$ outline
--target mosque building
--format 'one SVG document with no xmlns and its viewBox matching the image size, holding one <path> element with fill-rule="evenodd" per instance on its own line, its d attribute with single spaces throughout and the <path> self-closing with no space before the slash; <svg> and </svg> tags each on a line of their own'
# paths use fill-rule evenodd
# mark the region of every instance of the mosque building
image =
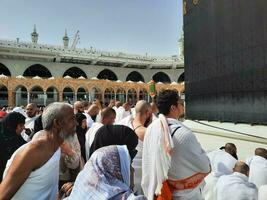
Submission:
<svg viewBox="0 0 267 200">
<path fill-rule="evenodd" d="M 146 55 L 136 55 L 119 52 L 111 52 L 95 50 L 91 47 L 90 49 L 80 49 L 75 47 L 79 38 L 78 31 L 71 46 L 66 30 L 63 39 L 63 46 L 57 46 L 38 43 L 39 35 L 35 26 L 31 36 L 31 42 L 14 41 L 0 40 L 0 106 L 15 106 L 24 105 L 30 102 L 35 102 L 40 106 L 47 105 L 52 102 L 57 101 L 67 101 L 72 103 L 77 100 L 90 100 L 99 99 L 106 104 L 112 99 L 134 103 L 140 99 L 149 100 L 148 89 L 148 82 L 153 79 L 156 83 L 156 91 L 168 88 L 175 89 L 180 92 L 184 92 L 184 71 L 183 48 L 183 37 L 179 41 L 179 55 L 167 57 L 158 57 Z"/>
</svg>

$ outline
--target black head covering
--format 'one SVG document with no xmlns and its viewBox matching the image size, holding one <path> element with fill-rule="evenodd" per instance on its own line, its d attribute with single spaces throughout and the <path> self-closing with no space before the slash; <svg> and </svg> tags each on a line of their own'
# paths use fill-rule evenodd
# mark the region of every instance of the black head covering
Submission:
<svg viewBox="0 0 267 200">
<path fill-rule="evenodd" d="M 86 156 L 85 143 L 85 139 L 86 141 L 85 135 L 87 131 L 87 128 L 85 128 L 85 129 L 81 127 L 82 123 L 83 120 L 87 118 L 86 117 L 84 114 L 80 113 L 76 113 L 75 115 L 77 123 L 76 129 L 76 133 L 78 138 L 81 149 L 81 154 L 85 162 L 86 160 Z"/>
<path fill-rule="evenodd" d="M 4 117 L 0 123 L 0 181 L 1 183 L 3 173 L 6 165 L 7 161 L 16 150 L 21 146 L 26 143 L 22 137 L 16 133 L 16 129 L 19 123 L 20 124 L 25 124 L 25 117 L 20 113 L 15 112 L 11 112 Z"/>
<path fill-rule="evenodd" d="M 2 122 L 3 126 L 4 129 L 6 134 L 11 132 L 15 132 L 18 124 L 25 124 L 25 118 L 26 120 L 25 116 L 24 116 L 20 113 L 16 112 L 13 112 L 9 113 L 3 118 L 1 122 Z M 8 132 L 5 131 L 8 130 Z"/>
<path fill-rule="evenodd" d="M 102 147 L 112 145 L 126 145 L 128 149 L 131 158 L 132 160 L 135 156 L 137 152 L 136 147 L 138 143 L 138 138 L 134 131 L 130 128 L 126 126 L 122 125 L 105 125 L 100 128 L 96 133 L 95 137 L 90 149 L 90 157 L 93 153 L 93 152 Z"/>
<path fill-rule="evenodd" d="M 86 119 L 87 119 L 85 115 L 82 113 L 78 113 L 80 112 L 76 113 L 75 118 L 76 116 L 76 120 L 78 124 L 78 126 L 81 126 L 83 120 Z"/>
<path fill-rule="evenodd" d="M 42 119 L 42 115 L 40 115 L 35 119 L 34 124 L 34 134 L 42 130 L 43 130 Z"/>
</svg>

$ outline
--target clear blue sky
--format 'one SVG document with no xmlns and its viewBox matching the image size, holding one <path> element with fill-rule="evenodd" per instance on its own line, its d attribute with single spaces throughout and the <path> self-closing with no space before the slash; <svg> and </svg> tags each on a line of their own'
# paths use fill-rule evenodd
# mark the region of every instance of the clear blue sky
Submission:
<svg viewBox="0 0 267 200">
<path fill-rule="evenodd" d="M 99 50 L 118 51 L 129 53 L 144 54 L 148 52 L 149 55 L 157 55 L 166 56 L 178 54 L 178 47 L 177 42 L 181 34 L 182 26 L 182 0 L 0 0 L 0 5 L 1 9 L 0 16 L 0 39 L 15 39 L 18 37 L 24 41 L 31 41 L 30 34 L 33 29 L 33 25 L 36 24 L 39 35 L 39 42 L 49 44 L 62 45 L 62 38 L 67 27 L 69 37 L 73 37 L 76 31 L 80 30 L 80 42 L 76 47 L 83 48 L 90 48 L 90 45 Z"/>
</svg>

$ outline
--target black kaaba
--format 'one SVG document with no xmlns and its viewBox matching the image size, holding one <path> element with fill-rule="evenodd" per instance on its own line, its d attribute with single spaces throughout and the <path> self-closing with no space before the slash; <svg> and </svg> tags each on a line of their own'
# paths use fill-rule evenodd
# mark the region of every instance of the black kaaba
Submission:
<svg viewBox="0 0 267 200">
<path fill-rule="evenodd" d="M 239 123 L 260 124 L 267 124 L 267 0 L 183 0 L 184 15 L 185 79 L 186 116 L 190 119 Z"/>
</svg>

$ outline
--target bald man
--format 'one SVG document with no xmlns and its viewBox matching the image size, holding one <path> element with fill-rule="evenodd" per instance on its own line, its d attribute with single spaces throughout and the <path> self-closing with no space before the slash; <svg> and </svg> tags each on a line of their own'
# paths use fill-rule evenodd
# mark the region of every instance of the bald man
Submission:
<svg viewBox="0 0 267 200">
<path fill-rule="evenodd" d="M 267 159 L 266 161 L 267 155 L 267 150 L 264 148 L 259 148 L 255 149 L 255 156 L 252 157 L 246 160 L 246 162 L 249 166 L 250 168 L 250 172 L 249 181 L 255 184 L 258 188 L 258 189 L 263 185 L 267 185 Z"/>
<path fill-rule="evenodd" d="M 96 120 L 96 118 L 100 110 L 98 106 L 99 105 L 93 104 L 89 107 L 89 108 L 85 114 L 87 118 L 87 126 L 89 129 Z"/>
<path fill-rule="evenodd" d="M 248 182 L 249 171 L 249 167 L 246 163 L 239 161 L 235 164 L 235 166 L 233 170 L 235 172 L 230 175 L 224 175 L 220 177 L 216 185 L 215 192 L 216 190 L 216 199 L 219 200 L 230 200 L 228 199 L 235 200 L 257 200 L 257 196 L 258 192 L 256 185 L 252 183 Z"/>
<path fill-rule="evenodd" d="M 34 123 L 37 117 L 37 109 L 38 109 L 36 104 L 34 103 L 29 103 L 26 107 L 26 116 L 27 114 L 25 121 L 25 129 L 21 134 L 23 138 L 26 142 L 29 142 L 31 139 L 34 132 Z"/>
<path fill-rule="evenodd" d="M 83 102 L 79 101 L 77 101 L 75 102 L 73 108 L 74 106 L 74 114 L 79 113 L 83 113 L 84 111 L 84 106 Z"/>
<path fill-rule="evenodd" d="M 91 127 L 86 133 L 85 137 L 86 137 L 85 147 L 86 153 L 86 161 L 87 159 L 88 161 L 90 152 L 89 151 L 92 143 L 93 143 L 95 135 L 99 128 L 103 126 L 104 125 L 113 125 L 115 121 L 116 115 L 116 114 L 115 110 L 110 107 L 106 107 L 108 108 L 104 108 L 101 112 L 101 121 L 99 122 L 94 122 Z"/>
<path fill-rule="evenodd" d="M 132 165 L 135 170 L 134 177 L 134 192 L 140 195 L 143 194 L 142 187 L 141 189 L 142 167 L 142 156 L 143 142 L 146 130 L 146 127 L 151 123 L 152 119 L 152 110 L 151 105 L 147 102 L 143 100 L 139 100 L 141 101 L 138 101 L 135 107 L 135 117 L 129 116 L 120 121 L 118 124 L 127 126 L 134 130 L 139 140 L 137 147 L 137 154 L 134 159 Z"/>
</svg>

